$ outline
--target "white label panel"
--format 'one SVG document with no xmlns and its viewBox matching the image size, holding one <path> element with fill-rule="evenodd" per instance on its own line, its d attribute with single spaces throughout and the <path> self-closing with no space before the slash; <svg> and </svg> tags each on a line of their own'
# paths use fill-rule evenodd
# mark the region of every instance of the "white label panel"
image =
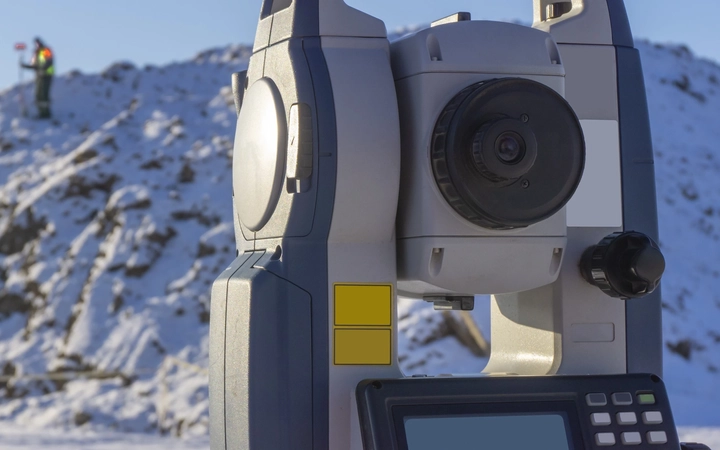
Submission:
<svg viewBox="0 0 720 450">
<path fill-rule="evenodd" d="M 567 206 L 567 222 L 569 227 L 622 227 L 622 203 L 619 128 L 618 122 L 614 120 L 581 120 L 586 143 L 586 157 L 585 168 L 582 179 L 575 194 Z"/>
</svg>

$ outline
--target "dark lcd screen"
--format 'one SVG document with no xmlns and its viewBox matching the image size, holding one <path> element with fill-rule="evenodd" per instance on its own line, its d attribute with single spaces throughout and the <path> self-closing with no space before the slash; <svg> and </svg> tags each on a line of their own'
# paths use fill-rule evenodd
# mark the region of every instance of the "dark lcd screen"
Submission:
<svg viewBox="0 0 720 450">
<path fill-rule="evenodd" d="M 446 417 L 436 416 L 406 417 L 404 421 L 408 450 L 467 450 L 490 449 L 517 450 L 571 450 L 565 418 L 562 413 L 550 414 L 484 415 Z"/>
<path fill-rule="evenodd" d="M 575 402 L 559 401 L 546 402 L 495 402 L 480 404 L 447 404 L 397 405 L 392 408 L 399 450 L 582 450 L 583 447 Z"/>
</svg>

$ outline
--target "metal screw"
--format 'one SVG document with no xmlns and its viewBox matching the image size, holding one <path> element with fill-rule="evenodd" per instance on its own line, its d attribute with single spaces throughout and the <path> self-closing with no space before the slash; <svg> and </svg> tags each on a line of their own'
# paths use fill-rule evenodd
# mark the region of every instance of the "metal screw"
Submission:
<svg viewBox="0 0 720 450">
<path fill-rule="evenodd" d="M 526 114 L 522 114 L 521 119 L 524 123 L 527 123 L 529 120 L 529 116 Z"/>
<path fill-rule="evenodd" d="M 527 189 L 529 187 L 530 183 L 528 180 L 523 180 L 521 184 L 521 185 L 523 189 Z"/>
</svg>

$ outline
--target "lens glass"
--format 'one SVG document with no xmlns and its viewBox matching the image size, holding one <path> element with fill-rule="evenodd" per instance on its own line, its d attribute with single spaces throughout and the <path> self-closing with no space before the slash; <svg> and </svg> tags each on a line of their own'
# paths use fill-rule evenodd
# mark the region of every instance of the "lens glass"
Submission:
<svg viewBox="0 0 720 450">
<path fill-rule="evenodd" d="M 503 162 L 507 164 L 516 164 L 525 156 L 525 143 L 520 135 L 514 132 L 505 132 L 498 137 L 495 143 L 495 149 L 497 157 Z"/>
</svg>

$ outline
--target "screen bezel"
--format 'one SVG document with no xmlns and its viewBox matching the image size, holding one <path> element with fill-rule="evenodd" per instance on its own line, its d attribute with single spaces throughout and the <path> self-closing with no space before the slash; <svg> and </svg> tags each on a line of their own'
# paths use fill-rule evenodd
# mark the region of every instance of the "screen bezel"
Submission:
<svg viewBox="0 0 720 450">
<path fill-rule="evenodd" d="M 583 439 L 575 401 L 526 401 L 506 402 L 460 403 L 432 403 L 405 405 L 401 404 L 392 406 L 391 409 L 398 449 L 403 450 L 413 450 L 408 448 L 405 426 L 405 420 L 409 418 L 467 416 L 534 415 L 560 415 L 564 421 L 569 450 L 584 450 Z"/>
</svg>

